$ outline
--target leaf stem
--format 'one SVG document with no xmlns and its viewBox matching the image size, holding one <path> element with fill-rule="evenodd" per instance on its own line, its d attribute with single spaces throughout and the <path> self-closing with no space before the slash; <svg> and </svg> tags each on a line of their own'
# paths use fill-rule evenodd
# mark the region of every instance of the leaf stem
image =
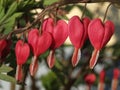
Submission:
<svg viewBox="0 0 120 90">
<path fill-rule="evenodd" d="M 81 18 L 81 20 L 84 16 L 87 4 L 86 2 L 84 6 L 84 7 Z"/>
<path fill-rule="evenodd" d="M 109 8 L 112 4 L 111 2 L 107 7 L 105 13 L 103 20 L 104 23 L 109 9 Z"/>
</svg>

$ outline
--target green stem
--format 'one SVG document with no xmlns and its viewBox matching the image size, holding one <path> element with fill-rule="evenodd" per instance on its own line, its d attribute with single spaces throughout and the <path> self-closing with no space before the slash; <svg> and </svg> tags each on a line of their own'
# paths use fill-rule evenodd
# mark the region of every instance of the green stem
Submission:
<svg viewBox="0 0 120 90">
<path fill-rule="evenodd" d="M 111 2 L 107 7 L 106 11 L 105 12 L 104 19 L 103 17 L 103 21 L 104 23 L 108 12 L 109 7 L 113 4 Z"/>
<path fill-rule="evenodd" d="M 86 2 L 83 10 L 83 12 L 81 18 L 81 20 L 84 16 L 87 4 Z"/>
</svg>

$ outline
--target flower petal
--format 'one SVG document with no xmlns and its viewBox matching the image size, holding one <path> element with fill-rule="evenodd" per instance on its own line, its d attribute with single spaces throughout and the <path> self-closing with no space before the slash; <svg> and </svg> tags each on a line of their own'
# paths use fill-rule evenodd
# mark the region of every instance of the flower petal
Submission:
<svg viewBox="0 0 120 90">
<path fill-rule="evenodd" d="M 47 61 L 49 68 L 52 68 L 53 67 L 55 63 L 55 59 L 54 52 L 55 51 L 51 50 L 48 57 L 47 56 Z"/>
<path fill-rule="evenodd" d="M 22 65 L 17 65 L 16 74 L 16 80 L 19 84 L 20 83 L 23 81 L 23 76 Z"/>
<path fill-rule="evenodd" d="M 114 24 L 110 21 L 106 21 L 105 25 L 104 26 L 105 29 L 104 38 L 102 42 L 102 47 L 104 47 L 110 39 L 114 32 Z"/>
<path fill-rule="evenodd" d="M 75 47 L 74 52 L 72 58 L 72 65 L 75 67 L 78 63 L 81 57 L 81 50 L 76 48 Z"/>
<path fill-rule="evenodd" d="M 7 44 L 6 40 L 2 39 L 0 41 L 0 58 L 1 56 L 3 51 L 7 45 Z"/>
<path fill-rule="evenodd" d="M 102 47 L 102 43 L 104 36 L 105 30 L 101 20 L 99 19 L 95 19 L 91 21 L 88 27 L 88 35 L 91 43 L 94 47 L 95 49 L 100 50 Z"/>
<path fill-rule="evenodd" d="M 36 56 L 35 55 L 32 59 L 32 61 L 30 65 L 30 75 L 33 76 L 35 75 L 38 69 L 38 60 Z"/>
<path fill-rule="evenodd" d="M 16 43 L 15 50 L 15 52 L 17 60 L 17 64 L 22 65 L 20 64 L 24 64 L 27 60 L 27 58 L 28 58 L 30 53 L 30 49 L 28 44 L 23 42 L 24 41 L 20 40 Z"/>
<path fill-rule="evenodd" d="M 81 43 L 84 33 L 84 29 L 83 25 L 78 16 L 74 16 L 69 20 L 68 27 L 69 33 L 69 37 L 72 43 L 76 48 L 80 48 L 81 47 Z"/>
<path fill-rule="evenodd" d="M 90 69 L 93 69 L 97 62 L 99 55 L 99 50 L 97 50 L 95 49 L 92 54 L 92 56 L 90 60 L 90 64 L 89 65 Z"/>
<path fill-rule="evenodd" d="M 31 46 L 33 50 L 34 56 L 38 56 L 46 51 L 51 45 L 52 41 L 52 37 L 50 33 L 48 32 L 44 32 L 40 35 L 38 30 L 36 29 L 32 30 L 31 30 L 28 35 L 28 41 Z"/>
</svg>

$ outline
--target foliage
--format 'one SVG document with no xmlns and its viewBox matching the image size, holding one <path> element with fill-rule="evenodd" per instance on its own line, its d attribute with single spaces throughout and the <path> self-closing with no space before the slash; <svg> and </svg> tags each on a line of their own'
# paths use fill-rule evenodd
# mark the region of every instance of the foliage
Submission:
<svg viewBox="0 0 120 90">
<path fill-rule="evenodd" d="M 0 79 L 3 80 L 8 81 L 14 83 L 16 82 L 15 78 L 14 78 L 10 76 L 6 75 L 7 73 L 13 70 L 12 68 L 5 65 L 2 65 L 0 68 Z"/>
<path fill-rule="evenodd" d="M 52 72 L 50 72 L 46 75 L 41 77 L 41 80 L 43 85 L 46 89 L 47 90 L 54 90 L 59 87 L 60 87 L 59 79 L 58 78 L 55 74 L 55 73 L 51 71 Z M 52 86 L 52 87 L 51 88 L 51 86 Z"/>
</svg>

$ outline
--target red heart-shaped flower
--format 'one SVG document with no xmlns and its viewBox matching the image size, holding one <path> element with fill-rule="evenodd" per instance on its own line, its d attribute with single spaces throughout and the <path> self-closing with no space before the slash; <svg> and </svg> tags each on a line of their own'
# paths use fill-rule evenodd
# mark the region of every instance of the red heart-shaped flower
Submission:
<svg viewBox="0 0 120 90">
<path fill-rule="evenodd" d="M 88 34 L 90 41 L 94 48 L 95 49 L 92 55 L 90 62 L 90 68 L 92 69 L 95 65 L 97 61 L 99 55 L 99 51 L 105 46 L 110 39 L 114 32 L 114 25 L 111 21 L 107 21 L 103 24 L 101 20 L 99 19 L 95 19 L 91 21 L 88 28 Z"/>
<path fill-rule="evenodd" d="M 5 48 L 6 48 L 7 44 L 6 40 L 2 39 L 0 41 L 0 59 L 2 57 L 2 53 Z"/>
<path fill-rule="evenodd" d="M 12 41 L 10 40 L 6 40 L 7 44 L 5 48 L 2 52 L 1 57 L 3 59 L 8 55 L 10 51 L 10 47 L 12 43 Z"/>
<path fill-rule="evenodd" d="M 82 47 L 88 36 L 87 34 L 88 30 L 88 24 L 89 26 L 90 19 L 86 18 L 88 17 L 82 19 L 81 21 L 78 16 L 74 16 L 69 20 L 68 27 L 69 33 L 69 37 L 71 41 L 75 48 L 74 51 L 72 59 L 72 61 L 73 67 L 74 65 L 75 67 L 80 59 L 81 55 L 81 50 L 80 50 Z"/>
<path fill-rule="evenodd" d="M 28 56 L 29 58 L 30 50 L 29 46 L 26 42 L 25 44 L 22 40 L 18 40 L 20 41 L 17 41 L 15 48 L 15 52 L 17 61 L 17 64 L 20 65 L 25 64 L 25 61 L 26 63 Z"/>
<path fill-rule="evenodd" d="M 5 41 L 7 44 L 3 50 L 2 51 L 0 57 L 1 61 L 0 59 L 0 63 L 3 63 L 7 55 L 9 54 L 11 45 L 12 44 L 11 40 L 5 40 Z"/>
<path fill-rule="evenodd" d="M 47 32 L 43 32 L 41 35 L 38 30 L 39 29 L 33 29 L 29 32 L 28 37 L 28 41 L 32 48 L 34 55 L 38 57 L 41 53 L 42 54 L 50 47 L 52 40 L 51 34 Z"/>
<path fill-rule="evenodd" d="M 48 18 L 44 20 L 42 28 L 43 32 L 46 31 L 51 33 L 53 37 L 52 46 L 51 44 L 51 49 L 53 49 L 53 50 L 61 46 L 67 38 L 68 36 L 68 26 L 66 22 L 62 20 L 57 21 L 57 23 L 55 24 L 53 19 L 52 18 Z"/>
<path fill-rule="evenodd" d="M 32 48 L 32 49 L 34 56 L 32 60 L 32 63 L 30 65 L 30 72 L 32 76 L 34 75 L 38 67 L 38 59 L 37 61 L 38 56 L 42 54 L 46 51 L 47 51 L 47 50 L 50 46 L 52 42 L 52 37 L 50 33 L 48 32 L 43 32 L 41 35 L 38 30 L 39 29 L 33 29 L 29 32 L 28 37 L 28 41 L 30 45 Z"/>
<path fill-rule="evenodd" d="M 55 63 L 54 59 L 55 60 L 54 54 L 54 50 L 62 45 L 67 38 L 68 36 L 68 26 L 66 22 L 62 20 L 57 21 L 56 25 L 54 21 L 52 18 L 48 18 L 44 20 L 42 27 L 43 32 L 45 32 L 46 31 L 51 33 L 53 38 L 52 43 L 50 47 L 52 51 L 50 53 L 47 60 L 49 66 L 51 69 L 54 65 L 54 61 Z"/>
<path fill-rule="evenodd" d="M 26 63 L 24 62 L 26 62 L 28 58 L 30 53 L 30 49 L 28 44 L 23 42 L 24 41 L 20 40 L 16 43 L 15 50 L 15 51 L 17 62 L 16 76 L 16 80 L 20 82 L 21 82 L 23 78 L 22 65 Z"/>
</svg>

